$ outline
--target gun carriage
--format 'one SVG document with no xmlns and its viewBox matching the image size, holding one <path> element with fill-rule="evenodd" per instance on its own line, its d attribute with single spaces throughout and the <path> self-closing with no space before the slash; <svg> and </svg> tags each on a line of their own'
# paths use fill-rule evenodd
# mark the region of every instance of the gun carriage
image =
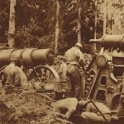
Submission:
<svg viewBox="0 0 124 124">
<path fill-rule="evenodd" d="M 95 54 L 89 65 L 86 70 L 86 77 L 85 94 L 86 98 L 90 97 L 91 98 L 95 100 L 105 102 L 112 110 L 116 110 L 118 106 L 119 101 L 120 91 L 122 80 L 122 75 L 124 71 L 124 35 L 104 35 L 102 38 L 98 39 L 92 39 L 91 38 L 90 43 L 95 43 L 101 45 L 101 49 L 100 52 Z"/>
<path fill-rule="evenodd" d="M 25 49 L 2 49 L 0 52 L 0 71 L 2 72 L 5 67 L 11 62 L 11 58 L 15 57 L 19 63 L 20 62 L 23 65 L 24 69 L 24 71 L 28 79 L 28 81 L 39 82 L 41 83 L 41 87 L 40 91 L 52 91 L 57 90 L 57 86 L 60 81 L 59 77 L 56 71 L 51 67 L 49 65 L 53 63 L 55 55 L 54 56 L 54 51 L 51 49 L 43 49 L 31 48 L 27 48 Z"/>
</svg>

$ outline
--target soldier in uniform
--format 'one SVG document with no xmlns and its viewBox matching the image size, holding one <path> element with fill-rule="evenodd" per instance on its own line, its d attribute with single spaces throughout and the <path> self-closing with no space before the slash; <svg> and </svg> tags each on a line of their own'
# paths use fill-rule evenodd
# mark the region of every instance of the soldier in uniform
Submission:
<svg viewBox="0 0 124 124">
<path fill-rule="evenodd" d="M 121 92 L 119 104 L 117 115 L 119 120 L 118 121 L 118 122 L 116 123 L 121 124 L 124 122 L 124 74 L 123 72 L 122 81 Z"/>
<path fill-rule="evenodd" d="M 109 124 L 111 121 L 111 112 L 110 110 L 104 103 L 100 102 L 94 102 L 94 104 L 89 100 L 83 100 L 79 101 L 79 106 L 85 106 L 86 110 L 83 112 L 81 114 L 82 117 L 88 121 L 86 122 L 92 123 L 90 122 L 97 124 Z"/>
<path fill-rule="evenodd" d="M 67 62 L 67 74 L 69 78 L 71 83 L 70 82 L 71 88 L 71 93 L 70 93 L 72 97 L 77 97 L 75 98 L 81 99 L 81 95 L 80 97 L 81 91 L 81 77 L 79 69 L 80 66 L 84 66 L 85 64 L 84 56 L 82 52 L 81 53 L 81 48 L 83 47 L 81 43 L 76 43 L 74 47 L 71 48 L 65 52 L 65 58 Z"/>
<path fill-rule="evenodd" d="M 28 85 L 27 78 L 23 71 L 20 67 L 16 66 L 19 64 L 20 66 L 19 62 L 18 62 L 16 57 L 12 57 L 11 59 L 11 63 L 7 66 L 5 68 L 3 74 L 3 78 L 2 83 L 5 87 L 5 88 L 9 90 L 9 89 L 13 89 L 15 87 L 23 88 L 24 89 L 28 89 Z"/>
<path fill-rule="evenodd" d="M 66 119 L 68 119 L 73 115 L 77 108 L 78 102 L 77 98 L 65 98 L 67 99 L 63 99 L 56 102 L 52 103 L 53 110 L 56 112 L 58 112 L 62 114 L 64 115 L 62 117 Z"/>
<path fill-rule="evenodd" d="M 66 77 L 67 67 L 66 63 L 63 61 L 64 57 L 60 55 L 57 57 L 59 59 L 59 63 L 58 74 L 60 75 L 61 79 L 61 81 L 66 81 Z"/>
</svg>

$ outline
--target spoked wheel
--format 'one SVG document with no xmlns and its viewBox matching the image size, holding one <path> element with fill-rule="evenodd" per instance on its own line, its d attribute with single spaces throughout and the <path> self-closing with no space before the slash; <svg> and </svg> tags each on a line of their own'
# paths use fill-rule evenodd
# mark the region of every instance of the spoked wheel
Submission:
<svg viewBox="0 0 124 124">
<path fill-rule="evenodd" d="M 34 88 L 37 89 L 35 90 L 40 92 L 47 91 L 57 91 L 57 90 L 59 87 L 60 80 L 59 76 L 55 70 L 51 67 L 46 65 L 39 65 L 41 66 L 33 67 L 32 66 L 32 71 L 30 75 L 29 74 L 28 79 L 34 84 Z"/>
</svg>

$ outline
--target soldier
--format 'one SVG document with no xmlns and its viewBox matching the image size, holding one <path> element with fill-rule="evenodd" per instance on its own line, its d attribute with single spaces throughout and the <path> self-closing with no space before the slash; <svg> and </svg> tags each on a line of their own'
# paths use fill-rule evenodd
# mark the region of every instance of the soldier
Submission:
<svg viewBox="0 0 124 124">
<path fill-rule="evenodd" d="M 12 91 L 14 87 L 19 87 L 24 89 L 28 89 L 27 77 L 26 76 L 21 68 L 17 66 L 18 63 L 17 58 L 13 57 L 11 59 L 11 63 L 6 67 L 5 68 L 3 74 L 3 78 L 2 83 L 5 87 L 5 88 L 9 90 L 10 89 L 12 89 Z"/>
<path fill-rule="evenodd" d="M 58 87 L 57 85 L 58 89 L 55 93 L 55 99 L 58 100 L 59 100 L 66 97 L 67 95 L 65 94 L 67 94 L 66 90 L 67 92 L 66 80 L 67 66 L 63 59 L 65 58 L 61 55 L 57 55 L 59 56 L 56 56 L 53 67 L 56 71 L 58 74 L 60 78 L 60 83 L 58 84 L 57 82 Z"/>
<path fill-rule="evenodd" d="M 88 123 L 93 122 L 96 124 L 103 124 L 101 123 L 109 124 L 111 121 L 111 112 L 110 110 L 104 103 L 100 102 L 94 102 L 94 104 L 89 100 L 82 100 L 80 101 L 79 102 L 79 106 L 85 106 L 86 108 L 86 110 L 85 111 L 81 113 L 81 116 L 87 120 L 88 121 L 90 122 Z"/>
<path fill-rule="evenodd" d="M 56 102 L 52 103 L 52 106 L 55 112 L 57 112 L 62 113 L 64 118 L 67 119 L 68 119 L 73 115 L 76 110 L 78 103 L 78 102 L 77 98 L 65 98 L 67 99 L 63 99 Z"/>
<path fill-rule="evenodd" d="M 61 81 L 66 81 L 66 77 L 67 67 L 66 63 L 63 61 L 64 57 L 60 55 L 57 57 L 59 60 L 58 74 L 60 75 L 61 79 Z"/>
<path fill-rule="evenodd" d="M 119 121 L 116 123 L 121 124 L 124 122 L 124 74 L 123 72 L 122 80 L 121 93 L 120 97 L 119 106 L 117 114 Z"/>
<path fill-rule="evenodd" d="M 71 85 L 70 83 L 71 87 L 72 91 L 71 89 L 71 96 L 73 97 L 77 97 L 75 98 L 81 99 L 81 95 L 80 97 L 81 91 L 81 77 L 79 69 L 80 66 L 84 67 L 85 63 L 84 56 L 82 52 L 81 53 L 81 48 L 83 47 L 81 43 L 76 43 L 74 47 L 71 48 L 65 52 L 65 58 L 67 61 L 67 66 L 68 64 L 67 69 L 67 73 L 70 79 Z"/>
</svg>

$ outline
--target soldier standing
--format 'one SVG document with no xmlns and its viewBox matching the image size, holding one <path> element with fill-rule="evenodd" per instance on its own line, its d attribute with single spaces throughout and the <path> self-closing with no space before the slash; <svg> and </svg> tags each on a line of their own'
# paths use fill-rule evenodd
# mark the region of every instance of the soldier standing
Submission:
<svg viewBox="0 0 124 124">
<path fill-rule="evenodd" d="M 84 66 L 85 62 L 83 53 L 81 52 L 81 48 L 83 47 L 81 43 L 76 43 L 74 47 L 71 48 L 65 52 L 65 58 L 67 62 L 67 75 L 69 76 L 70 80 L 71 84 L 70 82 L 71 88 L 71 93 L 70 93 L 72 97 L 77 97 L 75 98 L 82 99 L 80 98 L 81 96 L 80 97 L 81 91 L 81 77 L 79 69 L 80 66 Z"/>
<path fill-rule="evenodd" d="M 66 81 L 66 77 L 67 67 L 66 63 L 63 61 L 64 57 L 62 56 L 58 56 L 59 61 L 60 59 L 59 65 L 58 74 L 60 75 L 61 79 L 61 81 Z"/>
<path fill-rule="evenodd" d="M 124 72 L 122 78 L 122 83 L 121 92 L 119 104 L 118 113 L 117 113 L 119 121 L 116 123 L 121 124 L 124 122 Z"/>
</svg>

